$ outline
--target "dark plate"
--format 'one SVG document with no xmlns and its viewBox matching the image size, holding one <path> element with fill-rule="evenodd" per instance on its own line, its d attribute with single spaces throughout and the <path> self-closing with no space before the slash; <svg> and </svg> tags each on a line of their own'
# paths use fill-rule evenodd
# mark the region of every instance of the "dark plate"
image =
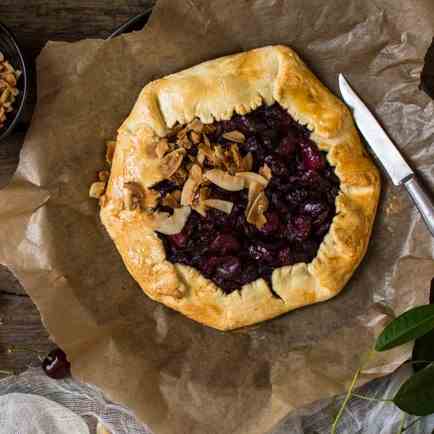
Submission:
<svg viewBox="0 0 434 434">
<path fill-rule="evenodd" d="M 22 74 L 17 83 L 17 87 L 20 92 L 18 95 L 14 104 L 14 110 L 8 114 L 4 127 L 0 129 L 0 141 L 10 134 L 21 118 L 28 92 L 28 71 L 22 52 L 17 43 L 12 33 L 8 30 L 6 26 L 0 23 L 0 50 L 4 55 L 6 60 L 8 60 L 14 68 L 22 71 Z"/>
</svg>

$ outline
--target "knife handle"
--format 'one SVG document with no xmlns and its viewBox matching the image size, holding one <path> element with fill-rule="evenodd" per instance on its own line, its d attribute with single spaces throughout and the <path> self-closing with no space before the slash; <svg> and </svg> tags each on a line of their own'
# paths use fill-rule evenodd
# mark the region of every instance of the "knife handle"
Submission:
<svg viewBox="0 0 434 434">
<path fill-rule="evenodd" d="M 417 179 L 413 176 L 403 183 L 404 185 L 420 213 L 432 236 L 434 237 L 434 205 L 432 200 L 425 191 L 422 187 Z"/>
</svg>

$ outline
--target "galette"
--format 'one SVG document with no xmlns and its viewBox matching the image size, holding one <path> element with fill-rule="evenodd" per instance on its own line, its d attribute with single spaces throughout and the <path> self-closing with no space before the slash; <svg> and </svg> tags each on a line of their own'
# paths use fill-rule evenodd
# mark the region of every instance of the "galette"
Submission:
<svg viewBox="0 0 434 434">
<path fill-rule="evenodd" d="M 142 91 L 131 113 L 119 129 L 117 139 L 107 150 L 112 170 L 101 175 L 101 180 L 92 186 L 91 194 L 100 198 L 100 217 L 120 253 L 129 272 L 149 297 L 199 322 L 221 330 L 233 329 L 267 320 L 299 307 L 326 300 L 340 292 L 366 253 L 378 202 L 380 186 L 379 174 L 364 149 L 347 108 L 321 84 L 292 49 L 284 46 L 268 46 L 206 62 L 147 84 Z"/>
</svg>

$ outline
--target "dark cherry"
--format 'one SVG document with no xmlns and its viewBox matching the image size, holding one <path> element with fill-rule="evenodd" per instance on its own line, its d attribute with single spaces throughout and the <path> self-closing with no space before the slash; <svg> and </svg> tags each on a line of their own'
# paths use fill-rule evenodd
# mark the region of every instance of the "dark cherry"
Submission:
<svg viewBox="0 0 434 434">
<path fill-rule="evenodd" d="M 179 249 L 184 248 L 187 244 L 188 240 L 188 236 L 184 232 L 180 232 L 180 233 L 174 235 L 170 235 L 169 237 L 170 241 L 175 247 Z"/>
<path fill-rule="evenodd" d="M 213 252 L 220 255 L 225 255 L 229 253 L 233 253 L 237 252 L 240 248 L 240 244 L 238 240 L 233 235 L 224 233 L 218 235 L 211 244 L 210 249 Z"/>
<path fill-rule="evenodd" d="M 216 270 L 216 274 L 222 278 L 227 279 L 235 277 L 241 270 L 241 265 L 240 261 L 237 257 L 231 256 L 227 256 L 222 258 Z"/>
<path fill-rule="evenodd" d="M 278 214 L 275 212 L 268 212 L 265 214 L 267 221 L 263 227 L 259 229 L 260 233 L 264 235 L 270 235 L 277 232 L 279 230 L 281 222 L 280 221 Z"/>
<path fill-rule="evenodd" d="M 322 170 L 325 166 L 325 160 L 323 156 L 315 145 L 311 142 L 304 142 L 301 146 L 301 152 L 303 164 L 306 170 Z"/>
<path fill-rule="evenodd" d="M 315 256 L 320 243 L 329 230 L 332 219 L 335 214 L 335 203 L 339 190 L 339 180 L 322 152 L 310 138 L 310 131 L 291 117 L 278 103 L 269 106 L 263 106 L 245 115 L 234 115 L 231 119 L 214 123 L 215 131 L 209 134 L 210 142 L 217 142 L 226 150 L 231 142 L 221 136 L 226 132 L 236 130 L 243 132 L 247 140 L 238 146 L 242 157 L 251 151 L 253 158 L 253 171 L 257 171 L 266 163 L 272 171 L 272 177 L 266 188 L 265 193 L 269 201 L 269 208 L 266 214 L 267 222 L 260 230 L 246 221 L 245 214 L 248 198 L 247 189 L 237 192 L 226 191 L 212 184 L 208 185 L 210 197 L 230 201 L 234 204 L 230 215 L 215 209 L 208 209 L 206 218 L 192 210 L 186 225 L 180 234 L 169 236 L 161 235 L 169 261 L 198 268 L 202 273 L 228 293 L 261 277 L 270 283 L 272 273 L 275 268 L 300 262 L 309 263 Z M 179 187 L 171 181 L 162 181 L 153 187 L 163 196 Z M 187 152 L 192 156 L 196 155 L 197 148 L 193 147 Z M 166 210 L 159 206 L 159 211 Z"/>
<path fill-rule="evenodd" d="M 284 247 L 279 250 L 278 255 L 278 259 L 281 266 L 289 265 L 293 263 L 293 256 L 290 247 Z"/>
<path fill-rule="evenodd" d="M 70 374 L 70 364 L 67 359 L 66 355 L 60 348 L 56 348 L 47 355 L 42 362 L 42 368 L 47 375 L 52 378 L 57 379 L 62 379 L 68 377 Z"/>
<path fill-rule="evenodd" d="M 288 226 L 288 230 L 290 235 L 290 239 L 292 238 L 298 241 L 302 241 L 306 240 L 309 236 L 311 229 L 312 223 L 311 218 L 307 216 L 298 215 L 290 219 Z"/>
<path fill-rule="evenodd" d="M 212 256 L 205 258 L 202 260 L 200 268 L 203 273 L 207 276 L 209 276 L 213 274 L 217 266 L 221 262 L 221 258 L 216 256 Z"/>
<path fill-rule="evenodd" d="M 245 151 L 248 152 L 252 152 L 256 153 L 259 149 L 261 145 L 260 144 L 259 140 L 254 136 L 249 136 L 243 146 Z"/>
<path fill-rule="evenodd" d="M 277 150 L 277 154 L 278 153 L 283 157 L 287 159 L 288 159 L 292 158 L 296 150 L 297 145 L 296 141 L 293 137 L 289 136 L 285 136 L 281 141 Z"/>
<path fill-rule="evenodd" d="M 265 157 L 264 162 L 269 166 L 271 170 L 273 175 L 278 176 L 284 176 L 287 174 L 288 170 L 284 163 L 278 154 L 272 154 Z"/>
<path fill-rule="evenodd" d="M 255 242 L 257 243 L 252 243 L 248 248 L 248 255 L 253 259 L 256 261 L 264 261 L 270 263 L 274 260 L 273 252 L 270 246 L 265 245 L 265 243 L 261 242 Z"/>
</svg>

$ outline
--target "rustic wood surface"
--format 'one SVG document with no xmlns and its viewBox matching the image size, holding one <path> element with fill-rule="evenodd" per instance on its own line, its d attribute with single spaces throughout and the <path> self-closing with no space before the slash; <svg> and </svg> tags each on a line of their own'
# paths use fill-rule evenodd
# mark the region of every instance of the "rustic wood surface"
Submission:
<svg viewBox="0 0 434 434">
<path fill-rule="evenodd" d="M 14 33 L 28 61 L 32 65 L 37 55 L 48 40 L 60 40 L 73 41 L 89 37 L 106 38 L 115 29 L 131 17 L 144 11 L 152 1 L 146 0 L 1 0 L 0 21 Z M 10 272 L 0 265 L 0 370 L 18 372 L 25 370 L 30 365 L 37 365 L 41 357 L 54 346 L 42 324 L 37 309 Z M 0 144 L 0 188 L 7 184 L 16 167 L 25 132 L 19 130 Z M 30 121 L 34 96 L 32 95 L 26 108 L 25 119 Z"/>
</svg>

